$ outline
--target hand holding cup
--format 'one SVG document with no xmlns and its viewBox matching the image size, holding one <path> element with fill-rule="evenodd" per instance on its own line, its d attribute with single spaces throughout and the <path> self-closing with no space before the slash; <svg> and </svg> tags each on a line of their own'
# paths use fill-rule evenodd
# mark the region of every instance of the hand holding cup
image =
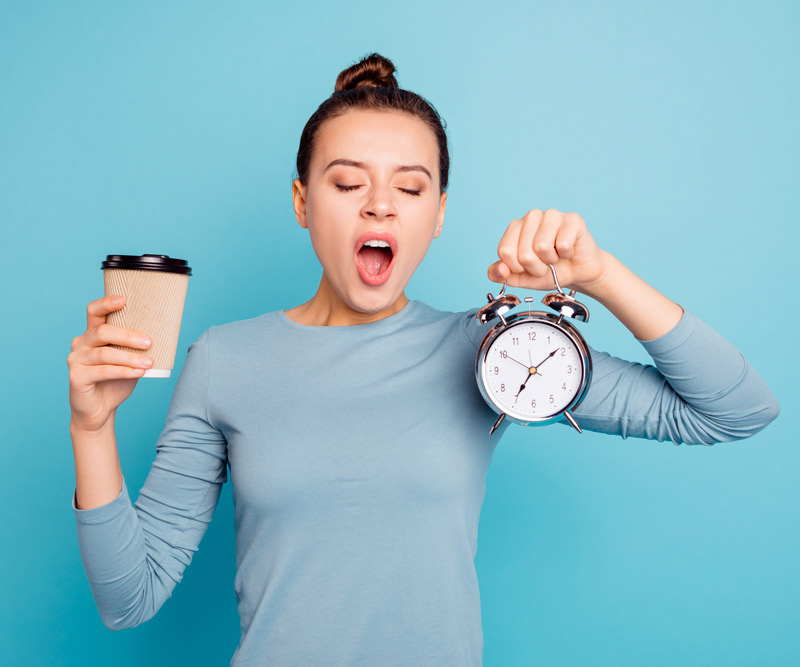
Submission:
<svg viewBox="0 0 800 667">
<path fill-rule="evenodd" d="M 106 322 L 106 316 L 123 308 L 125 304 L 125 297 L 109 295 L 87 304 L 87 331 L 72 340 L 72 350 L 67 359 L 69 370 L 69 396 L 73 426 L 85 431 L 98 431 L 107 425 L 118 407 L 132 392 L 138 380 L 153 363 L 152 358 L 140 353 L 121 350 L 110 345 L 117 345 L 144 351 L 149 348 L 152 341 L 141 332 L 112 325 Z"/>
</svg>

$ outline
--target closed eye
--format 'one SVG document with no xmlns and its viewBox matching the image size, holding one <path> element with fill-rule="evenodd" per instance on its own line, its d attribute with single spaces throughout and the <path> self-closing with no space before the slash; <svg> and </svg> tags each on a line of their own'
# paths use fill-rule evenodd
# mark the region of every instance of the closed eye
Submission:
<svg viewBox="0 0 800 667">
<path fill-rule="evenodd" d="M 351 192 L 363 186 L 360 185 L 351 185 L 351 186 L 335 184 L 335 187 L 340 191 L 347 192 Z M 413 190 L 402 188 L 398 188 L 400 191 L 413 196 L 420 196 L 422 190 Z"/>
</svg>

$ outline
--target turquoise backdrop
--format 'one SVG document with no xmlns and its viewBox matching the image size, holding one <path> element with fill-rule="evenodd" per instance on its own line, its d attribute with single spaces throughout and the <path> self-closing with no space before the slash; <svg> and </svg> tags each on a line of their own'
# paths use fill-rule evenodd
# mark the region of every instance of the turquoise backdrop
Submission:
<svg viewBox="0 0 800 667">
<path fill-rule="evenodd" d="M 485 275 L 507 222 L 536 207 L 581 213 L 599 244 L 669 296 L 702 317 L 739 347 L 776 393 L 784 411 L 774 424 L 750 440 L 705 448 L 577 433 L 565 427 L 511 428 L 496 450 L 481 518 L 478 557 L 487 666 L 800 665 L 800 537 L 797 434 L 791 424 L 798 396 L 797 299 L 800 7 L 796 1 L 425 2 L 29 2 L 2 0 L 0 4 L 0 347 L 3 351 L 0 391 L 6 473 L 0 494 L 3 520 L 0 621 L 1 663 L 11 665 L 227 665 L 239 639 L 231 494 L 227 484 L 212 523 L 183 581 L 155 617 L 141 627 L 114 634 L 101 624 L 81 565 L 71 504 L 75 473 L 68 430 L 67 363 L 71 339 L 84 331 L 86 303 L 102 295 L 101 261 L 107 253 L 161 253 L 188 259 L 193 269 L 179 346 L 178 369 L 191 342 L 210 326 L 296 305 L 312 296 L 321 273 L 305 232 L 294 221 L 289 194 L 299 136 L 308 117 L 332 89 L 338 72 L 373 50 L 394 60 L 400 84 L 429 98 L 447 121 L 453 164 L 445 228 L 408 287 L 410 296 L 451 311 L 480 304 L 492 289 Z M 117 429 L 123 469 L 134 500 L 153 459 L 177 372 L 168 380 L 143 380 L 118 413 Z M 640 362 L 648 357 L 627 331 L 596 303 L 582 331 L 594 346 Z"/>
</svg>

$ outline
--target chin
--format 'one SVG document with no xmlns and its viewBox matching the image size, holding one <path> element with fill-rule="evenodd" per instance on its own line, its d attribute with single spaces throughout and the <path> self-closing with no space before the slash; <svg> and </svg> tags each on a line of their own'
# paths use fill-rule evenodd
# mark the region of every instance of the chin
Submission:
<svg viewBox="0 0 800 667">
<path fill-rule="evenodd" d="M 395 300 L 383 298 L 374 297 L 372 298 L 363 298 L 353 300 L 349 305 L 355 311 L 367 314 L 374 314 L 379 313 L 389 308 L 395 303 L 396 299 Z"/>
<path fill-rule="evenodd" d="M 402 290 L 397 295 L 393 291 L 385 290 L 378 288 L 364 286 L 356 294 L 352 294 L 348 304 L 355 311 L 367 314 L 376 314 L 390 308 L 401 298 Z"/>
</svg>

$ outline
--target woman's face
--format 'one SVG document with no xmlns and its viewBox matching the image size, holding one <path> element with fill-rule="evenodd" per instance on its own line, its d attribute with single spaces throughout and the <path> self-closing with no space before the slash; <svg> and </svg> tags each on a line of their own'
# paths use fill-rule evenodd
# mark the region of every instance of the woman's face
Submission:
<svg viewBox="0 0 800 667">
<path fill-rule="evenodd" d="M 295 179 L 293 190 L 295 213 L 300 225 L 308 229 L 314 250 L 323 268 L 323 280 L 331 285 L 332 308 L 386 316 L 396 311 L 395 304 L 406 305 L 404 290 L 413 273 L 424 257 L 433 238 L 439 236 L 444 218 L 446 193 L 440 193 L 438 145 L 433 132 L 417 117 L 399 112 L 353 110 L 324 123 L 318 132 L 306 185 Z"/>
</svg>

